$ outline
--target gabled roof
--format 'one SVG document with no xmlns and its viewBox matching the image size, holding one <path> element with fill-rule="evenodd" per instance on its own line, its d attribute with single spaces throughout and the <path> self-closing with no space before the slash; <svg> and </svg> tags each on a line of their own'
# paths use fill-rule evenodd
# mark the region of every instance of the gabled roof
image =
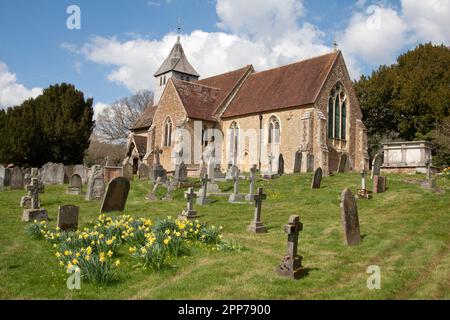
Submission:
<svg viewBox="0 0 450 320">
<path fill-rule="evenodd" d="M 147 151 L 147 137 L 139 136 L 135 135 L 133 138 L 136 147 L 138 151 L 138 153 L 141 158 L 145 156 Z"/>
<path fill-rule="evenodd" d="M 149 128 L 152 124 L 154 115 L 157 108 L 156 106 L 152 106 L 150 103 L 144 110 L 140 117 L 138 119 L 135 123 L 132 130 L 136 131 L 136 130 Z"/>
<path fill-rule="evenodd" d="M 199 75 L 189 62 L 185 54 L 180 41 L 179 36 L 177 40 L 169 55 L 165 60 L 161 66 L 154 75 L 156 77 L 160 75 L 171 71 L 175 71 L 197 77 L 199 77 Z"/>
<path fill-rule="evenodd" d="M 171 79 L 185 109 L 189 118 L 210 121 L 217 121 L 213 118 L 214 108 L 219 96 L 219 89 L 199 84 L 195 82 L 190 82 L 172 78 Z"/>
<path fill-rule="evenodd" d="M 227 97 L 228 97 L 238 84 L 241 79 L 248 73 L 254 71 L 252 65 L 248 65 L 244 67 L 233 71 L 232 71 L 200 80 L 195 83 L 212 87 L 219 89 L 218 96 L 214 108 L 214 114 Z"/>
<path fill-rule="evenodd" d="M 265 71 L 251 74 L 245 81 L 233 100 L 223 114 L 222 117 L 232 117 L 272 111 L 297 106 L 301 106 L 315 103 L 319 93 L 323 86 L 340 52 L 340 51 Z"/>
</svg>

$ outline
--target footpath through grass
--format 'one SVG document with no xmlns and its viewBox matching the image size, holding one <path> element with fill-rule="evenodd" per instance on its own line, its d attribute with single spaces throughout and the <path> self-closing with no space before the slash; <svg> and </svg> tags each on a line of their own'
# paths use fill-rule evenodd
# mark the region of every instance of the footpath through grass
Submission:
<svg viewBox="0 0 450 320">
<path fill-rule="evenodd" d="M 0 194 L 0 299 L 405 299 L 450 299 L 450 191 L 447 182 L 439 182 L 446 189 L 446 194 L 434 194 L 404 180 L 411 178 L 393 175 L 388 177 L 388 191 L 369 200 L 357 200 L 363 242 L 359 247 L 344 246 L 340 222 L 340 192 L 348 186 L 354 191 L 360 184 L 359 174 L 343 174 L 323 178 L 321 190 L 310 190 L 311 175 L 286 176 L 270 182 L 260 180 L 257 186 L 263 186 L 269 198 L 263 204 L 262 220 L 269 230 L 268 234 L 256 235 L 247 233 L 246 228 L 253 216 L 253 205 L 229 204 L 225 198 L 216 198 L 216 202 L 208 206 L 196 206 L 200 220 L 217 226 L 222 225 L 224 239 L 235 239 L 247 249 L 241 252 L 217 252 L 194 246 L 188 255 L 179 258 L 170 269 L 158 272 L 136 268 L 136 263 L 124 250 L 119 271 L 119 282 L 103 288 L 82 282 L 81 290 L 68 291 L 66 284 L 67 275 L 53 254 L 54 250 L 48 242 L 31 239 L 26 232 L 26 224 L 21 222 L 20 198 L 26 192 L 6 190 Z M 309 274 L 297 282 L 276 275 L 275 269 L 286 250 L 286 237 L 282 228 L 291 214 L 299 214 L 305 230 L 300 233 L 299 249 L 303 259 L 303 265 L 309 269 Z M 150 183 L 134 180 L 124 213 L 154 220 L 158 217 L 177 216 L 185 206 L 182 190 L 176 190 L 174 202 L 149 202 L 143 199 L 150 188 Z M 64 186 L 48 186 L 41 198 L 42 206 L 48 210 L 51 220 L 50 225 L 55 226 L 58 206 L 69 204 L 80 206 L 80 227 L 99 216 L 100 201 L 86 202 L 83 197 L 66 195 Z M 367 267 L 377 264 L 381 269 L 382 289 L 373 291 L 367 289 Z M 222 183 L 222 190 L 232 192 L 232 183 Z M 247 191 L 248 182 L 241 182 L 241 192 Z"/>
</svg>

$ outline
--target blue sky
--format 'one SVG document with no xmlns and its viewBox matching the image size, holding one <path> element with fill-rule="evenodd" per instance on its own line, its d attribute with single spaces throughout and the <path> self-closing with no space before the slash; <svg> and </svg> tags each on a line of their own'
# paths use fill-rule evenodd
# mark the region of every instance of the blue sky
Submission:
<svg viewBox="0 0 450 320">
<path fill-rule="evenodd" d="M 99 110 L 115 100 L 139 90 L 153 88 L 152 75 L 175 41 L 178 18 L 182 20 L 182 42 L 189 59 L 202 76 L 208 76 L 252 63 L 257 71 L 329 52 L 335 39 L 339 42 L 353 78 L 368 72 L 380 65 L 392 63 L 397 55 L 421 42 L 450 43 L 450 0 L 421 1 L 417 0 L 380 1 L 358 0 L 153 0 L 112 1 L 102 0 L 66 1 L 62 0 L 0 0 L 0 107 L 17 104 L 53 83 L 66 82 L 73 83 L 88 96 L 93 97 Z M 66 28 L 67 6 L 77 4 L 81 10 L 81 30 L 70 30 Z"/>
</svg>

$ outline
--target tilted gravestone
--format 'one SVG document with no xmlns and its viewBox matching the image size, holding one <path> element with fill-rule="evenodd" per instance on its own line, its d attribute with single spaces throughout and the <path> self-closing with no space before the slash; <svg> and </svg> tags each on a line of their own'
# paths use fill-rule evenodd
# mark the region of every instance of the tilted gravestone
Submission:
<svg viewBox="0 0 450 320">
<path fill-rule="evenodd" d="M 344 173 L 346 169 L 348 156 L 344 153 L 342 153 L 339 158 L 338 170 L 336 171 L 339 173 Z"/>
<path fill-rule="evenodd" d="M 17 190 L 25 188 L 24 187 L 24 174 L 21 168 L 19 167 L 14 167 L 11 173 L 10 181 L 10 185 L 11 189 Z"/>
<path fill-rule="evenodd" d="M 152 190 L 146 197 L 146 200 L 153 201 L 158 200 L 156 193 L 158 188 L 159 187 L 160 187 L 162 183 L 161 180 L 162 180 L 161 177 L 158 177 L 154 183 Z"/>
<path fill-rule="evenodd" d="M 373 180 L 374 176 L 380 176 L 381 172 L 381 167 L 383 163 L 383 152 L 382 152 L 375 154 L 372 164 L 372 170 L 371 177 Z"/>
<path fill-rule="evenodd" d="M 140 180 L 149 180 L 149 172 L 150 168 L 144 163 L 141 163 L 138 168 L 138 176 Z"/>
<path fill-rule="evenodd" d="M 123 177 L 117 177 L 111 181 L 108 185 L 102 204 L 100 213 L 105 213 L 117 211 L 121 212 L 124 211 L 125 206 L 128 196 L 130 188 L 130 183 L 128 179 Z"/>
<path fill-rule="evenodd" d="M 384 176 L 375 175 L 373 178 L 373 193 L 377 194 L 380 193 L 384 193 L 386 190 L 386 184 L 387 178 Z"/>
<path fill-rule="evenodd" d="M 178 218 L 179 221 L 195 219 L 197 215 L 197 213 L 194 209 L 193 203 L 197 196 L 195 193 L 193 188 L 189 188 L 187 192 L 185 192 L 185 197 L 187 200 L 187 207 Z"/>
<path fill-rule="evenodd" d="M 278 267 L 277 271 L 280 275 L 288 277 L 294 279 L 298 279 L 304 274 L 305 268 L 302 267 L 302 256 L 298 256 L 298 242 L 299 232 L 303 230 L 303 224 L 300 222 L 298 214 L 290 216 L 288 224 L 284 226 L 284 232 L 288 235 L 287 248 L 287 253 Z"/>
<path fill-rule="evenodd" d="M 321 185 L 321 182 L 323 173 L 322 168 L 320 168 L 320 167 L 316 169 L 314 174 L 313 177 L 311 185 L 312 190 L 313 189 L 319 189 Z"/>
<path fill-rule="evenodd" d="M 103 169 L 102 167 L 98 165 L 94 165 L 91 170 L 92 170 L 91 176 L 90 176 L 87 189 L 86 196 L 86 200 L 90 201 L 96 199 L 102 199 L 105 189 L 104 178 L 103 173 Z"/>
<path fill-rule="evenodd" d="M 81 176 L 77 174 L 73 174 L 70 178 L 69 182 L 69 186 L 66 192 L 67 194 L 74 195 L 78 195 L 82 194 L 82 189 L 83 183 L 82 185 L 82 180 Z"/>
<path fill-rule="evenodd" d="M 354 195 L 352 193 L 349 189 L 345 189 L 341 195 L 341 221 L 345 239 L 345 243 L 350 246 L 357 245 L 361 242 L 360 228 L 359 224 L 359 220 L 357 207 Z"/>
<path fill-rule="evenodd" d="M 255 201 L 255 205 L 254 218 L 253 220 L 247 228 L 247 231 L 254 233 L 263 233 L 267 232 L 267 230 L 261 220 L 261 215 L 262 201 L 267 199 L 267 195 L 263 193 L 263 188 L 258 188 L 258 193 L 254 196 Z"/>
<path fill-rule="evenodd" d="M 60 206 L 58 210 L 57 225 L 61 230 L 66 231 L 77 231 L 78 227 L 79 213 L 79 207 L 71 205 L 66 205 L 64 206 Z"/>
</svg>

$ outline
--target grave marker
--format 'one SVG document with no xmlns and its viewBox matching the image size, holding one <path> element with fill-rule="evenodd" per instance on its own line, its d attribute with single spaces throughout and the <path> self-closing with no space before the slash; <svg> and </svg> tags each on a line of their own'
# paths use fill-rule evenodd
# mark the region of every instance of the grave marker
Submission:
<svg viewBox="0 0 450 320">
<path fill-rule="evenodd" d="M 361 239 L 359 221 L 358 212 L 356 203 L 355 198 L 352 193 L 349 189 L 345 189 L 341 195 L 341 221 L 345 239 L 345 243 L 350 246 L 357 245 L 361 242 Z"/>
<path fill-rule="evenodd" d="M 267 199 L 267 195 L 263 193 L 263 188 L 258 188 L 258 193 L 254 196 L 255 202 L 254 220 L 253 220 L 249 226 L 248 225 L 247 231 L 255 233 L 263 233 L 268 232 L 266 228 L 263 224 L 261 220 L 261 215 L 262 201 Z"/>
<path fill-rule="evenodd" d="M 117 211 L 122 212 L 124 211 L 130 188 L 130 183 L 128 179 L 124 177 L 117 177 L 111 181 L 108 185 L 102 204 L 100 212 L 105 213 Z"/>
<path fill-rule="evenodd" d="M 287 248 L 287 253 L 278 267 L 277 271 L 280 275 L 294 279 L 299 279 L 304 273 L 306 269 L 301 266 L 302 257 L 298 255 L 298 242 L 299 232 L 303 230 L 303 224 L 299 220 L 299 216 L 297 215 L 290 216 L 288 224 L 284 226 L 284 232 L 288 235 Z"/>
</svg>

